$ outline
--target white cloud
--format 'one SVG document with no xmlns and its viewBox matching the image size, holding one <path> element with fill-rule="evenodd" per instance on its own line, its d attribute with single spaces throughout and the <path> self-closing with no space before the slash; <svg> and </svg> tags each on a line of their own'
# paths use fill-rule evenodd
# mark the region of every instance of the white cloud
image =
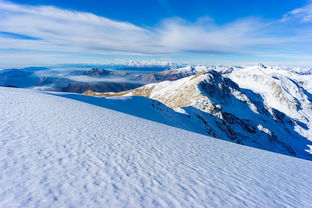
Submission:
<svg viewBox="0 0 312 208">
<path fill-rule="evenodd" d="M 36 38 L 38 39 L 18 39 L 11 37 L 0 37 L 0 48 L 44 50 L 53 51 L 71 51 L 75 52 L 82 51 L 95 51 L 119 53 L 146 54 L 168 54 L 186 52 L 227 53 L 235 53 L 243 50 L 244 47 L 257 43 L 268 41 L 255 36 L 259 33 L 257 30 L 261 23 L 254 19 L 246 19 L 222 26 L 215 25 L 210 21 L 204 21 L 200 20 L 196 23 L 189 23 L 179 19 L 171 19 L 165 21 L 157 27 L 153 28 L 144 28 L 125 22 L 120 22 L 112 20 L 89 13 L 73 11 L 63 9 L 50 6 L 28 6 L 2 1 L 0 4 L 0 31 L 2 31 Z"/>
<path fill-rule="evenodd" d="M 41 39 L 37 41 L 31 40 L 23 40 L 22 48 L 27 44 L 31 49 L 32 47 L 46 49 L 62 48 L 66 50 L 100 50 L 135 51 L 142 47 L 142 42 L 148 38 L 147 31 L 132 24 L 114 21 L 91 14 L 60 9 L 55 7 L 45 6 L 25 6 L 4 2 L 0 2 L 0 11 L 1 15 L 0 26 L 0 31 L 20 34 Z M 12 48 L 17 43 L 10 43 L 7 47 Z M 5 41 L 11 42 L 7 38 Z M 6 45 L 1 46 L 6 48 Z M 44 44 L 44 47 L 39 46 Z"/>
<path fill-rule="evenodd" d="M 265 24 L 256 19 L 251 18 L 230 23 L 222 26 L 217 26 L 208 22 L 189 23 L 182 20 L 171 19 L 164 22 L 162 27 L 159 28 L 160 43 L 163 47 L 167 47 L 172 50 L 172 52 L 176 51 L 195 52 L 230 53 L 242 52 L 247 46 L 258 44 L 268 43 L 272 40 L 268 38 L 265 39 L 261 38 L 262 33 L 261 28 L 265 27 Z"/>
<path fill-rule="evenodd" d="M 12 49 L 9 55 L 1 54 L 2 57 L 14 56 L 14 50 L 26 50 L 35 51 L 40 57 L 40 51 L 58 54 L 50 59 L 59 61 L 61 53 L 70 52 L 79 52 L 97 54 L 105 54 L 160 55 L 194 53 L 221 54 L 225 53 L 230 54 L 244 53 L 249 54 L 260 54 L 264 51 L 276 50 L 299 45 L 303 47 L 308 47 L 306 43 L 311 35 L 307 29 L 301 29 L 299 36 L 293 30 L 288 28 L 284 22 L 291 18 L 296 18 L 306 22 L 312 21 L 312 4 L 292 11 L 285 15 L 281 21 L 269 22 L 254 18 L 247 18 L 220 25 L 215 24 L 209 17 L 201 18 L 196 22 L 188 22 L 178 18 L 173 18 L 165 20 L 153 28 L 140 27 L 130 23 L 117 21 L 95 15 L 90 13 L 68 10 L 51 6 L 28 6 L 0 0 L 0 31 L 7 33 L 0 33 L 0 50 Z M 43 60 L 50 60 L 48 53 L 41 55 Z M 25 53 L 23 57 L 31 56 Z M 25 58 L 27 63 L 32 61 Z M 28 39 L 22 36 L 33 37 Z M 14 60 L 15 56 L 9 59 Z"/>
<path fill-rule="evenodd" d="M 312 0 L 310 0 L 310 3 L 305 6 L 304 7 L 295 9 L 291 11 L 284 15 L 284 18 L 283 16 L 282 21 L 297 20 L 299 20 L 306 23 L 312 23 Z"/>
</svg>

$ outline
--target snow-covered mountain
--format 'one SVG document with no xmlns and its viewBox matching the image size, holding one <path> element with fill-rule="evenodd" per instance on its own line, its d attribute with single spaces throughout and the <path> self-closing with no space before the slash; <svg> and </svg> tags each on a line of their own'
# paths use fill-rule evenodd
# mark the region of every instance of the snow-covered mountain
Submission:
<svg viewBox="0 0 312 208">
<path fill-rule="evenodd" d="M 177 81 L 168 81 L 146 85 L 137 89 L 116 93 L 95 93 L 88 91 L 84 94 L 99 96 L 143 96 L 160 101 L 175 110 L 177 118 L 181 119 L 181 113 L 186 117 L 181 120 L 184 126 L 192 125 L 186 129 L 197 129 L 196 131 L 207 135 L 241 144 L 290 155 L 311 160 L 312 134 L 312 95 L 309 86 L 312 75 L 303 75 L 282 69 L 278 67 L 268 67 L 261 64 L 256 66 L 242 67 L 214 67 L 205 66 L 187 67 L 161 72 L 171 78 L 173 74 Z"/>
<path fill-rule="evenodd" d="M 168 115 L 174 115 L 172 109 L 155 100 L 142 97 L 126 97 L 102 98 L 73 94 L 53 94 L 24 89 L 6 88 L 0 87 L 0 112 L 1 116 L 0 131 L 0 207 L 303 207 L 311 207 L 312 181 L 312 165 L 309 161 L 235 144 L 166 125 L 174 122 L 176 118 Z M 212 74 L 200 75 L 188 81 L 201 80 L 208 83 L 227 78 Z M 145 115 L 147 119 L 139 118 Z"/>
</svg>

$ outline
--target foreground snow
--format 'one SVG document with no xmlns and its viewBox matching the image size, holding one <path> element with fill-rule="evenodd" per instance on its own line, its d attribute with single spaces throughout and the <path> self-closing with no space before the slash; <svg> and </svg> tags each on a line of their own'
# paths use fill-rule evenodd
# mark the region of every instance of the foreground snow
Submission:
<svg viewBox="0 0 312 208">
<path fill-rule="evenodd" d="M 101 107 L 57 96 L 22 89 L 0 88 L 0 113 L 2 120 L 0 124 L 0 207 L 151 207 L 292 207 L 310 207 L 312 203 L 312 162 L 264 151 L 215 139 L 139 118 Z M 107 99 L 101 98 L 105 103 Z"/>
</svg>

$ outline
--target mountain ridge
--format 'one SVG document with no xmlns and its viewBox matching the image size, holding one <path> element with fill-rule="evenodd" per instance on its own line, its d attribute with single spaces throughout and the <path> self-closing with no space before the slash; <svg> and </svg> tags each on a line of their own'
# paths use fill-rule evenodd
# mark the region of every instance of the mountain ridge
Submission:
<svg viewBox="0 0 312 208">
<path fill-rule="evenodd" d="M 270 72 L 269 68 L 259 65 L 249 70 L 250 75 L 242 70 L 238 69 L 225 73 L 212 70 L 200 70 L 193 75 L 173 81 L 167 81 L 150 84 L 132 90 L 115 93 L 95 93 L 91 91 L 87 91 L 83 94 L 94 96 L 142 96 L 158 100 L 176 111 L 181 112 L 192 118 L 200 129 L 210 136 L 246 145 L 303 158 L 311 160 L 311 142 L 312 134 L 311 130 L 312 110 L 309 92 L 305 90 L 288 77 L 282 74 L 266 75 Z M 253 83 L 260 82 L 264 87 L 268 87 L 272 90 L 263 92 L 255 89 L 242 88 L 241 86 L 245 79 L 254 79 Z M 279 108 L 279 105 L 284 105 L 287 104 L 285 108 Z M 187 71 L 193 71 L 190 67 Z M 263 69 L 268 71 L 263 73 Z M 243 74 L 243 79 L 239 76 Z M 186 72 L 183 68 L 182 73 Z"/>
</svg>

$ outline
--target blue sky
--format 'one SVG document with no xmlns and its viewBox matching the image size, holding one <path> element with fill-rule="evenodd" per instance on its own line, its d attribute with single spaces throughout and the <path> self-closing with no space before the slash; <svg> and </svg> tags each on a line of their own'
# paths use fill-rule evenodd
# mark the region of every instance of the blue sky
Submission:
<svg viewBox="0 0 312 208">
<path fill-rule="evenodd" d="M 129 60 L 152 60 L 167 61 L 201 64 L 239 64 L 263 62 L 270 64 L 291 64 L 298 65 L 312 64 L 312 1 L 302 0 L 255 0 L 251 1 L 241 0 L 194 0 L 190 1 L 166 0 L 127 0 L 102 1 L 90 0 L 86 1 L 72 0 L 18 0 L 12 1 L 0 0 L 0 67 L 12 66 L 45 65 L 61 63 L 98 63 L 125 62 Z"/>
<path fill-rule="evenodd" d="M 257 16 L 265 18 L 279 18 L 295 8 L 303 7 L 307 2 L 304 0 L 256 0 L 252 1 L 240 0 L 112 0 L 108 1 L 90 0 L 86 1 L 72 0 L 18 0 L 13 2 L 24 4 L 39 5 L 53 5 L 62 8 L 70 9 L 85 12 L 89 12 L 112 19 L 122 21 L 127 21 L 140 26 L 151 26 L 157 24 L 164 18 L 179 17 L 191 21 L 196 21 L 196 19 L 207 16 L 213 18 L 216 22 L 221 23 L 230 22 L 236 19 L 253 16 Z"/>
</svg>

